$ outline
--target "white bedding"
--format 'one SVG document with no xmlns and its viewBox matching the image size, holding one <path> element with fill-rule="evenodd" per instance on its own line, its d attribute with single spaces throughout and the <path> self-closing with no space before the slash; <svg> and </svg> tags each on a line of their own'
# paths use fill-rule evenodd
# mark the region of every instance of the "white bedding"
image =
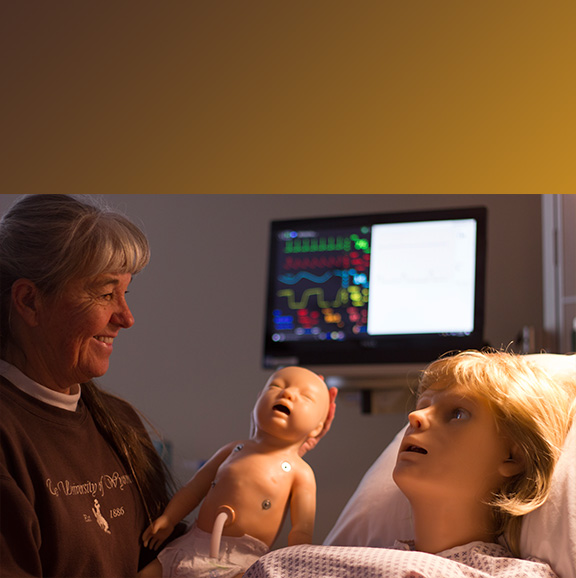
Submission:
<svg viewBox="0 0 576 578">
<path fill-rule="evenodd" d="M 553 578 L 557 577 L 547 564 L 513 558 L 500 545 L 475 542 L 468 545 L 452 549 L 436 555 L 421 552 L 379 548 L 320 546 L 295 546 L 274 551 L 261 558 L 245 573 L 244 578 L 338 578 Z"/>
</svg>

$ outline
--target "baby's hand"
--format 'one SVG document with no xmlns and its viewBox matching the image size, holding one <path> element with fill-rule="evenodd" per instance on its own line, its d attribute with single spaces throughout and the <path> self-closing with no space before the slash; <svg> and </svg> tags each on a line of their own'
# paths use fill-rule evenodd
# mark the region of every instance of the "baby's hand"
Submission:
<svg viewBox="0 0 576 578">
<path fill-rule="evenodd" d="M 171 535 L 174 529 L 174 524 L 172 524 L 168 517 L 164 515 L 159 516 L 145 531 L 142 538 L 144 546 L 153 550 L 157 550 L 162 543 Z"/>
</svg>

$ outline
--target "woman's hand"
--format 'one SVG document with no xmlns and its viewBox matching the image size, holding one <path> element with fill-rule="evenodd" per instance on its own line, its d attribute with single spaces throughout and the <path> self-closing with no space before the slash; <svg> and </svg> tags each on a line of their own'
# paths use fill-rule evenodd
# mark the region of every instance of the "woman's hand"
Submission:
<svg viewBox="0 0 576 578">
<path fill-rule="evenodd" d="M 151 548 L 149 549 L 157 550 L 160 546 L 172 533 L 174 529 L 174 525 L 167 516 L 161 514 L 145 531 L 142 538 L 144 547 Z"/>
<path fill-rule="evenodd" d="M 335 387 L 329 388 L 330 402 L 328 414 L 322 430 L 316 437 L 309 438 L 303 443 L 298 452 L 301 457 L 316 446 L 317 444 L 329 431 L 333 421 L 336 409 L 336 403 L 335 401 L 339 390 Z"/>
</svg>

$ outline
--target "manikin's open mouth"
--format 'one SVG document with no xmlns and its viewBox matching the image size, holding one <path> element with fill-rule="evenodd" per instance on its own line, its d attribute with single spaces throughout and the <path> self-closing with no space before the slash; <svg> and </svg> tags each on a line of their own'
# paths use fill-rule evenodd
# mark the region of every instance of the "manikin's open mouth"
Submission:
<svg viewBox="0 0 576 578">
<path fill-rule="evenodd" d="M 424 449 L 418 446 L 412 445 L 411 445 L 404 451 L 419 453 L 423 454 L 427 454 L 428 453 L 427 450 Z"/>
<path fill-rule="evenodd" d="M 277 404 L 272 408 L 275 410 L 285 414 L 289 416 L 291 412 L 290 413 L 290 409 L 286 406 L 281 404 Z"/>
</svg>

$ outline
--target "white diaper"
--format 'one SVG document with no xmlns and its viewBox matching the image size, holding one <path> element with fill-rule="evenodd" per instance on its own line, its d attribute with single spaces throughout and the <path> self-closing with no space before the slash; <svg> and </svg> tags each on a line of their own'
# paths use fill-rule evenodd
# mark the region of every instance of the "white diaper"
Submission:
<svg viewBox="0 0 576 578">
<path fill-rule="evenodd" d="M 244 572 L 259 558 L 269 551 L 268 545 L 249 535 L 239 537 L 221 536 L 220 559 L 210 558 L 210 548 L 211 534 L 200 530 L 195 523 L 188 532 L 172 542 L 158 554 L 158 559 L 162 565 L 162 572 L 163 578 L 185 577 L 194 578 L 232 578 Z"/>
</svg>

